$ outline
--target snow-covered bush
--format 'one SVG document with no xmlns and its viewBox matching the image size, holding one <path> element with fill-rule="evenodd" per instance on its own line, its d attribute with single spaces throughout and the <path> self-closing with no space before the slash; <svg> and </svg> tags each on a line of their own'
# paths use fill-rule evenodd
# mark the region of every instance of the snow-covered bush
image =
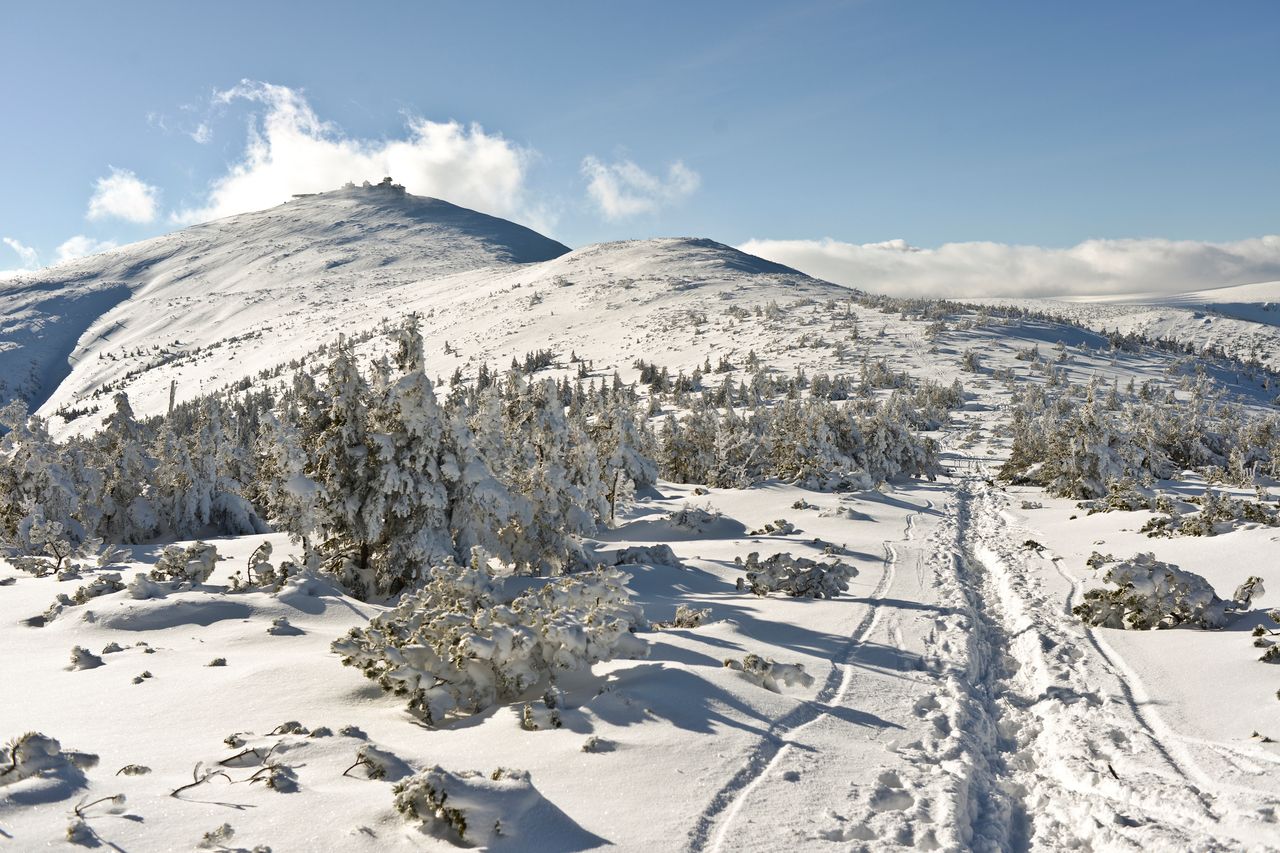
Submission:
<svg viewBox="0 0 1280 853">
<path fill-rule="evenodd" d="M 1184 625 L 1202 628 L 1223 628 L 1234 614 L 1248 609 L 1253 598 L 1263 595 L 1262 581 L 1254 576 L 1240 586 L 1231 600 L 1225 601 L 1218 597 L 1207 580 L 1201 576 L 1156 559 L 1150 552 L 1138 554 L 1127 560 L 1102 562 L 1107 568 L 1102 580 L 1112 586 L 1087 590 L 1082 603 L 1073 608 L 1073 613 L 1090 625 L 1135 630 L 1146 630 Z"/>
<path fill-rule="evenodd" d="M 27 622 L 33 626 L 46 624 L 58 617 L 65 608 L 82 605 L 96 597 L 113 593 L 125 589 L 120 573 L 103 573 L 71 595 L 59 593 L 54 601 L 41 617 L 37 617 Z"/>
<path fill-rule="evenodd" d="M 267 590 L 273 592 L 279 592 L 290 577 L 295 575 L 301 570 L 295 561 L 286 559 L 278 567 L 269 562 L 274 549 L 270 541 L 263 541 L 250 555 L 243 576 L 240 570 L 235 571 L 230 580 L 230 587 L 233 591 L 248 590 Z"/>
<path fill-rule="evenodd" d="M 469 563 L 460 565 L 448 558 L 432 568 L 424 587 L 402 597 L 398 606 L 331 644 L 333 651 L 391 692 L 408 697 L 410 711 L 436 725 L 453 713 L 474 713 L 500 702 L 514 700 L 548 680 L 557 670 L 578 670 L 615 657 L 644 657 L 647 645 L 631 632 L 643 623 L 643 615 L 624 585 L 629 576 L 611 567 L 546 581 L 495 575 L 484 553 L 476 550 Z"/>
<path fill-rule="evenodd" d="M 83 605 L 93 598 L 124 590 L 125 586 L 122 582 L 120 573 L 110 572 L 98 575 L 88 583 L 80 587 L 71 597 L 72 604 Z"/>
<path fill-rule="evenodd" d="M 724 666 L 739 672 L 750 681 L 776 693 L 781 693 L 783 686 L 810 687 L 814 681 L 813 677 L 805 672 L 802 664 L 788 664 L 776 662 L 771 658 L 764 658 L 752 652 L 740 659 L 724 659 Z"/>
<path fill-rule="evenodd" d="M 855 567 L 840 561 L 822 563 L 803 557 L 792 557 L 790 553 L 777 553 L 760 562 L 758 552 L 750 552 L 743 566 L 746 570 L 746 585 L 752 593 L 762 596 L 772 592 L 784 592 L 790 597 L 832 598 L 848 590 L 849 581 L 859 573 Z"/>
<path fill-rule="evenodd" d="M 101 657 L 82 647 L 77 645 L 72 648 L 70 655 L 70 670 L 82 670 L 96 668 L 104 665 L 104 661 Z"/>
<path fill-rule="evenodd" d="M 658 629 L 673 628 L 699 628 L 712 612 L 711 608 L 695 609 L 683 604 L 679 604 L 671 621 L 654 623 L 653 627 Z"/>
<path fill-rule="evenodd" d="M 158 583 L 146 574 L 142 573 L 136 573 L 134 579 L 126 586 L 131 597 L 138 600 L 142 600 L 163 598 L 170 590 L 169 586 Z"/>
<path fill-rule="evenodd" d="M 1211 489 L 1201 497 L 1186 498 L 1189 503 L 1199 504 L 1200 510 L 1194 513 L 1181 513 L 1168 502 L 1164 502 L 1165 515 L 1150 520 L 1140 529 L 1150 537 L 1182 535 L 1211 536 L 1250 524 L 1257 524 L 1265 526 L 1280 526 L 1280 511 L 1261 502 L 1237 499 Z"/>
<path fill-rule="evenodd" d="M 208 580 L 215 568 L 218 557 L 216 546 L 202 542 L 196 542 L 189 546 L 171 545 L 166 547 L 150 573 L 151 579 L 159 581 L 169 581 L 179 584 L 188 584 L 196 586 Z"/>
<path fill-rule="evenodd" d="M 783 536 L 790 535 L 797 532 L 795 525 L 785 519 L 778 519 L 771 522 L 767 522 L 760 528 L 749 531 L 749 535 L 772 535 Z"/>
<path fill-rule="evenodd" d="M 518 839 L 520 825 L 525 814 L 540 804 L 543 799 L 533 786 L 528 772 L 501 768 L 487 775 L 474 771 L 452 772 L 436 766 L 399 783 L 394 787 L 395 807 L 407 820 L 416 821 L 423 832 L 455 843 L 471 846 L 491 844 L 496 838 Z"/>
<path fill-rule="evenodd" d="M 64 752 L 58 740 L 38 732 L 28 732 L 0 746 L 0 788 L 31 777 L 61 773 L 73 768 L 83 770 L 95 766 L 98 760 L 96 755 L 74 752 Z"/>
<path fill-rule="evenodd" d="M 1144 490 L 1140 489 L 1130 476 L 1112 481 L 1108 484 L 1108 492 L 1103 498 L 1081 502 L 1080 508 L 1087 509 L 1089 514 L 1101 512 L 1150 510 L 1155 508 L 1155 499 Z"/>
<path fill-rule="evenodd" d="M 357 750 L 355 762 L 342 775 L 351 775 L 351 771 L 358 767 L 364 767 L 365 777 L 371 780 L 378 780 L 387 779 L 390 774 L 398 774 L 392 778 L 397 778 L 402 775 L 401 770 L 406 764 L 392 753 L 367 743 Z"/>
<path fill-rule="evenodd" d="M 667 519 L 675 526 L 699 534 L 707 532 L 721 520 L 722 515 L 719 511 L 712 508 L 687 504 L 669 513 Z"/>
<path fill-rule="evenodd" d="M 663 544 L 646 546 L 629 546 L 612 553 L 614 565 L 655 565 L 675 567 L 684 566 L 669 545 Z"/>
</svg>

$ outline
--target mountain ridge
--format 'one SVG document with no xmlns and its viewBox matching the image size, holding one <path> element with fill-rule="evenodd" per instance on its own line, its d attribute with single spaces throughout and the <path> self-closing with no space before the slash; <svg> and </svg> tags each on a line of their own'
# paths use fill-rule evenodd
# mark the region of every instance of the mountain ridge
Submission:
<svg viewBox="0 0 1280 853">
<path fill-rule="evenodd" d="M 424 325 L 435 341 L 453 340 L 441 368 L 454 368 L 451 350 L 470 361 L 507 359 L 543 347 L 538 338 L 574 345 L 565 335 L 572 328 L 586 350 L 607 357 L 623 339 L 649 325 L 668 329 L 679 310 L 706 310 L 706 300 L 751 292 L 766 301 L 799 286 L 845 297 L 850 291 L 704 237 L 674 237 L 601 243 L 572 249 L 521 225 L 432 198 L 413 196 L 387 183 L 303 196 L 276 207 L 212 221 L 0 283 L 0 405 L 17 396 L 47 418 L 65 414 L 57 432 L 91 427 L 93 419 L 70 424 L 81 413 L 94 413 L 107 393 L 126 390 L 140 414 L 163 413 L 172 383 L 180 400 L 204 393 L 281 362 L 302 358 L 342 330 L 357 334 L 383 319 L 416 310 L 428 315 Z M 521 288 L 541 289 L 548 301 L 511 306 Z M 579 284 L 569 302 L 554 297 Z"/>
</svg>

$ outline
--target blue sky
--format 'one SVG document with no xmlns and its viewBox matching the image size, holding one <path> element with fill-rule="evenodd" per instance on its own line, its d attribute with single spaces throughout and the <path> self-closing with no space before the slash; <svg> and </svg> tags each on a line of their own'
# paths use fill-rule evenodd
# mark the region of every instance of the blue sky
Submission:
<svg viewBox="0 0 1280 853">
<path fill-rule="evenodd" d="M 1280 219 L 1280 5 L 1273 2 L 1191 3 L 876 2 L 749 3 L 310 3 L 7 2 L 0 6 L 0 79 L 5 81 L 0 139 L 0 269 L 22 266 L 19 245 L 49 264 L 70 237 L 121 244 L 271 197 L 300 176 L 289 171 L 308 134 L 325 142 L 313 179 L 342 171 L 344 151 L 366 167 L 409 139 L 399 156 L 431 161 L 409 177 L 460 201 L 533 224 L 569 244 L 665 234 L 705 235 L 727 242 L 830 239 L 857 245 L 900 239 L 917 248 L 972 240 L 1066 248 L 1092 238 L 1158 238 L 1225 243 L 1277 232 Z M 285 125 L 245 166 L 249 122 Z M 233 185 L 224 182 L 237 165 L 245 172 Z"/>
</svg>

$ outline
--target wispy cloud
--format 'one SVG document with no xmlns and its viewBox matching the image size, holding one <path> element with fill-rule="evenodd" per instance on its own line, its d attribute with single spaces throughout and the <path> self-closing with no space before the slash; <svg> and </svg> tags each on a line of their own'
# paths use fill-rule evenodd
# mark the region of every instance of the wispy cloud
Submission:
<svg viewBox="0 0 1280 853">
<path fill-rule="evenodd" d="M 1089 240 L 1072 247 L 1060 249 L 986 242 L 950 243 L 931 250 L 914 247 L 901 240 L 880 243 L 856 244 L 831 240 L 750 240 L 740 249 L 793 267 L 820 278 L 874 292 L 908 296 L 964 297 L 993 296 L 1024 297 L 1134 293 L 1172 293 L 1212 287 L 1280 279 L 1280 235 L 1220 243 L 1150 239 Z"/>
<path fill-rule="evenodd" d="M 697 190 L 700 184 L 700 176 L 678 160 L 668 167 L 665 178 L 654 175 L 627 159 L 608 164 L 591 155 L 582 160 L 581 171 L 588 180 L 587 193 L 607 220 L 618 220 L 641 214 L 654 212 L 662 207 L 682 200 Z"/>
<path fill-rule="evenodd" d="M 18 255 L 22 269 L 5 271 L 13 274 L 38 268 L 39 264 L 38 252 L 33 248 L 25 245 L 16 239 L 7 236 L 0 239 L 6 245 Z"/>
<path fill-rule="evenodd" d="M 89 202 L 87 217 L 91 220 L 117 218 L 142 225 L 155 220 L 159 206 L 159 189 L 142 181 L 131 171 L 112 167 L 109 175 L 98 179 L 95 183 L 94 190 Z"/>
<path fill-rule="evenodd" d="M 212 182 L 204 200 L 173 215 L 177 222 L 192 223 L 267 207 L 289 200 L 292 194 L 334 189 L 347 181 L 377 180 L 388 174 L 414 194 L 438 196 L 455 203 L 500 215 L 540 219 L 527 202 L 525 191 L 526 173 L 534 152 L 495 134 L 487 133 L 481 126 L 408 117 L 405 137 L 375 140 L 353 138 L 317 115 L 302 93 L 290 87 L 244 80 L 237 87 L 214 94 L 215 106 L 245 101 L 260 108 L 252 117 L 246 147 L 239 160 Z M 211 132 L 205 124 L 199 134 L 206 139 Z"/>
</svg>

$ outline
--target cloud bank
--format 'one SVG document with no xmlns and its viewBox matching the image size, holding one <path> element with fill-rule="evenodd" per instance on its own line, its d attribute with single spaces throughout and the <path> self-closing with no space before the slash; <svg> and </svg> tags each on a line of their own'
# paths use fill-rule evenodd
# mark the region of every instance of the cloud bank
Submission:
<svg viewBox="0 0 1280 853">
<path fill-rule="evenodd" d="M 1274 235 L 1223 243 L 1145 239 L 1091 240 L 1063 249 L 985 242 L 947 243 L 933 250 L 914 247 L 901 240 L 879 243 L 855 244 L 830 240 L 751 240 L 740 246 L 742 250 L 798 269 L 819 278 L 873 292 L 900 296 L 961 297 L 1031 297 L 1144 293 L 1166 294 L 1228 285 L 1280 280 L 1280 236 Z"/>
<path fill-rule="evenodd" d="M 349 137 L 336 126 L 319 118 L 301 92 L 284 86 L 244 80 L 237 87 L 215 94 L 215 106 L 247 101 L 260 109 L 251 118 L 247 145 L 240 159 L 211 184 L 206 198 L 196 205 L 174 213 L 174 221 L 187 224 L 269 207 L 289 199 L 293 193 L 329 191 L 348 181 L 379 180 L 388 174 L 414 194 L 435 196 L 492 214 L 541 219 L 526 203 L 525 182 L 528 165 L 534 153 L 478 126 L 409 117 L 404 139 L 368 140 Z M 207 141 L 208 128 L 201 133 Z"/>
<path fill-rule="evenodd" d="M 664 206 L 680 201 L 695 192 L 700 184 L 700 176 L 679 161 L 669 165 L 665 179 L 646 171 L 630 160 L 623 160 L 608 165 L 592 155 L 582 160 L 581 171 L 588 180 L 587 193 L 605 218 L 614 221 L 645 213 L 652 213 Z"/>
<path fill-rule="evenodd" d="M 87 218 L 93 220 L 116 218 L 139 224 L 149 223 L 155 220 L 158 210 L 159 189 L 142 181 L 131 171 L 112 167 L 110 175 L 97 179 L 88 207 Z"/>
</svg>

